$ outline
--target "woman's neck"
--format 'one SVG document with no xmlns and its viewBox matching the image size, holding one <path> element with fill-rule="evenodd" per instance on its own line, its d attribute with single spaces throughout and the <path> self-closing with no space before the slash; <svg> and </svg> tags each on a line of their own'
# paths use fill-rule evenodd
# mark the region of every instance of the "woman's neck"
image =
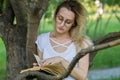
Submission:
<svg viewBox="0 0 120 80">
<path fill-rule="evenodd" d="M 61 34 L 56 32 L 51 32 L 51 37 L 53 38 L 57 38 L 55 39 L 61 40 L 65 39 L 66 40 L 70 40 L 71 39 L 69 33 L 65 33 Z"/>
</svg>

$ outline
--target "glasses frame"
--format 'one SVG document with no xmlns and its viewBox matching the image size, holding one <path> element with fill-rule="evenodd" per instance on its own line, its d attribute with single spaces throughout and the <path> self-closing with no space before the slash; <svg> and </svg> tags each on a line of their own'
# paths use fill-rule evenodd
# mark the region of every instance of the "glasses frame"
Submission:
<svg viewBox="0 0 120 80">
<path fill-rule="evenodd" d="M 56 23 L 62 25 L 66 26 L 67 27 L 71 27 L 74 23 L 74 21 L 69 19 L 64 19 L 64 17 L 58 14 L 57 16 L 56 14 Z"/>
</svg>

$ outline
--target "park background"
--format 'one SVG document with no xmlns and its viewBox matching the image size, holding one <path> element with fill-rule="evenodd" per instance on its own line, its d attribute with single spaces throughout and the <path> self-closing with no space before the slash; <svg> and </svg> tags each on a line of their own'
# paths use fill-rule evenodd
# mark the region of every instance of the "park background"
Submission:
<svg viewBox="0 0 120 80">
<path fill-rule="evenodd" d="M 118 0 L 103 0 L 101 1 L 103 10 L 104 11 L 102 15 L 96 16 L 97 6 L 96 8 L 95 1 L 93 0 L 79 0 L 85 7 L 87 9 L 88 13 L 88 22 L 86 23 L 87 25 L 87 34 L 93 41 L 97 40 L 106 35 L 112 32 L 119 32 L 120 30 L 120 1 Z M 94 60 L 92 67 L 89 69 L 91 70 L 106 69 L 111 68 L 115 68 L 120 67 L 120 46 L 116 46 L 114 47 L 99 51 L 95 57 Z M 54 30 L 53 29 L 52 21 L 53 19 L 53 14 L 56 7 L 62 0 L 51 0 L 50 2 L 49 0 L 49 5 L 47 10 L 43 16 L 40 22 L 40 27 L 38 31 L 38 35 L 39 34 L 46 32 Z M 0 79 L 4 80 L 5 76 L 6 76 L 6 52 L 5 48 L 4 43 L 0 37 Z M 120 80 L 120 77 L 117 78 L 111 77 L 107 80 Z M 100 79 L 102 80 L 102 78 Z"/>
</svg>

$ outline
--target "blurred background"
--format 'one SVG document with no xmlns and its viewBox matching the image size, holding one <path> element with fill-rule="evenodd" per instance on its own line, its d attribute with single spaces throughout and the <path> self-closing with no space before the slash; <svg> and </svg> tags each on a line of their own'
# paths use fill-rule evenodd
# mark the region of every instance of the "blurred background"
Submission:
<svg viewBox="0 0 120 80">
<path fill-rule="evenodd" d="M 88 12 L 88 22 L 86 23 L 87 25 L 87 35 L 94 41 L 99 39 L 108 34 L 112 32 L 119 32 L 120 30 L 120 0 L 77 0 L 80 1 L 82 3 L 87 10 Z M 91 66 L 90 71 L 99 70 L 103 70 L 116 68 L 120 68 L 120 46 L 116 46 L 114 47 L 99 51 L 95 57 L 93 63 L 92 68 Z M 49 1 L 49 5 L 47 9 L 47 10 L 43 16 L 40 22 L 38 33 L 39 34 L 50 31 L 54 30 L 53 29 L 53 17 L 54 11 L 56 8 L 56 6 L 63 0 L 51 0 Z M 4 43 L 0 37 L 0 79 L 4 80 L 4 79 L 6 75 L 6 50 L 4 44 Z M 112 76 L 106 79 L 105 79 L 101 77 L 99 80 L 120 80 L 120 77 L 114 77 Z M 92 80 L 94 79 L 88 78 Z"/>
</svg>

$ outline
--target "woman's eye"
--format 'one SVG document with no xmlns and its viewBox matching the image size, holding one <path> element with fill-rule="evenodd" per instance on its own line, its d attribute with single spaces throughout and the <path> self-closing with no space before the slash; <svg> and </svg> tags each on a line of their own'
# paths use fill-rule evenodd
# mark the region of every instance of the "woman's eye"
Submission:
<svg viewBox="0 0 120 80">
<path fill-rule="evenodd" d="M 66 21 L 67 24 L 71 24 L 71 22 L 70 21 Z"/>
<path fill-rule="evenodd" d="M 62 21 L 63 19 L 63 18 L 59 16 L 58 19 Z"/>
</svg>

